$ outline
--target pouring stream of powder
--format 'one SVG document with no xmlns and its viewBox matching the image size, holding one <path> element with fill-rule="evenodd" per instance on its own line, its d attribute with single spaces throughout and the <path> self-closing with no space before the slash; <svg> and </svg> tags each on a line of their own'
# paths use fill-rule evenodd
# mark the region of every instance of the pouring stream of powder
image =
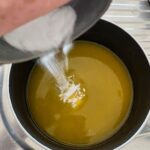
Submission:
<svg viewBox="0 0 150 150">
<path fill-rule="evenodd" d="M 81 100 L 82 100 L 85 95 L 85 89 L 81 87 L 79 83 L 77 85 L 74 81 L 74 75 L 67 77 L 66 78 L 64 70 L 65 71 L 68 65 L 67 64 L 68 60 L 67 54 L 65 54 L 61 51 L 55 51 L 44 57 L 40 58 L 39 62 L 43 67 L 47 68 L 48 71 L 52 74 L 55 79 L 57 83 L 57 87 L 59 88 L 60 92 L 59 96 L 61 100 L 65 103 L 70 103 L 73 108 L 76 108 Z"/>
<path fill-rule="evenodd" d="M 44 67 L 52 74 L 55 79 L 57 83 L 57 85 L 60 91 L 60 95 L 59 95 L 61 100 L 66 103 L 66 102 L 71 103 L 73 107 L 76 107 L 77 103 L 77 101 L 82 99 L 85 95 L 84 94 L 81 90 L 80 84 L 76 84 L 74 83 L 72 78 L 68 78 L 66 77 L 64 72 L 65 68 L 67 65 L 67 50 L 64 49 L 64 54 L 58 50 L 59 48 L 64 46 L 67 43 L 71 41 L 71 37 L 73 33 L 76 19 L 76 14 L 74 10 L 70 7 L 69 6 L 65 6 L 37 19 L 18 28 L 12 32 L 5 35 L 4 38 L 8 43 L 22 51 L 28 51 L 32 53 L 34 53 L 40 51 L 51 51 L 48 55 L 41 58 L 40 57 L 39 63 Z M 61 57 L 58 57 L 58 53 L 60 55 L 61 53 Z"/>
</svg>

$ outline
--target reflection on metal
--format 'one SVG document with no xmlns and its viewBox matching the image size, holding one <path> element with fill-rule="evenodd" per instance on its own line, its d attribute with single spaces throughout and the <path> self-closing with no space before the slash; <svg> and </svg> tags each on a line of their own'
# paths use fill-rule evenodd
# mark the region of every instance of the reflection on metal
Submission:
<svg viewBox="0 0 150 150">
<path fill-rule="evenodd" d="M 118 25 L 124 29 L 134 37 L 140 44 L 149 58 L 150 61 L 150 6 L 147 0 L 113 0 L 113 2 L 106 14 L 103 16 L 103 20 L 104 19 L 114 23 Z M 8 82 L 9 70 L 11 65 L 6 65 L 2 67 L 0 67 L 0 112 L 1 113 L 0 118 L 0 150 L 18 150 L 23 149 L 19 146 L 25 147 L 24 148 L 28 149 L 32 148 L 33 149 L 42 150 L 42 148 L 37 142 L 33 141 L 31 137 L 20 127 L 19 122 L 16 121 L 16 118 L 13 113 L 10 103 L 8 95 Z M 150 132 L 150 119 L 149 119 L 145 128 L 143 129 L 142 133 Z M 147 137 L 143 138 L 143 139 L 147 140 L 148 138 Z M 142 147 L 144 144 L 143 142 Z M 143 134 L 142 137 L 144 136 Z M 150 135 L 149 138 L 150 140 Z"/>
<path fill-rule="evenodd" d="M 10 103 L 9 94 L 9 73 L 11 65 L 4 65 L 4 66 L 0 68 L 0 77 L 1 75 L 0 81 L 0 85 L 2 85 L 0 88 L 0 90 L 2 86 L 2 90 L 0 92 L 0 112 L 1 116 L 0 121 L 0 130 L 1 128 L 0 137 L 0 150 L 12 150 L 21 149 L 22 146 L 23 148 L 24 149 L 30 149 L 32 148 L 37 149 L 41 149 L 41 147 L 40 146 L 35 143 L 37 142 L 32 141 L 30 137 L 24 130 L 20 125 L 15 116 L 12 108 Z M 2 123 L 3 121 L 3 125 Z"/>
<path fill-rule="evenodd" d="M 146 134 L 142 134 L 136 138 L 131 142 L 129 144 L 122 148 L 122 150 L 149 150 L 150 148 L 150 133 L 144 133 Z"/>
<path fill-rule="evenodd" d="M 143 48 L 146 54 L 150 57 L 150 5 L 148 1 L 146 0 L 113 0 L 113 2 L 109 9 L 103 17 L 103 19 L 110 21 L 118 25 L 132 35 L 140 44 Z"/>
</svg>

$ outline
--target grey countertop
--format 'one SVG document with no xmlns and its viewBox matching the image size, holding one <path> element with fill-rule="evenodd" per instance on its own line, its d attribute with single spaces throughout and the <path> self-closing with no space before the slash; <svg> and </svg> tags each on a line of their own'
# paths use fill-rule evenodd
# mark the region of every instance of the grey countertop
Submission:
<svg viewBox="0 0 150 150">
<path fill-rule="evenodd" d="M 103 17 L 103 19 L 110 21 L 121 27 L 133 36 L 139 43 L 143 48 L 144 51 L 149 58 L 150 58 L 150 5 L 148 2 L 148 0 L 113 0 L 113 2 L 111 5 L 109 9 Z"/>
<path fill-rule="evenodd" d="M 113 2 L 110 7 L 109 9 L 103 17 L 103 19 L 110 21 L 121 27 L 134 37 L 139 43 L 142 47 L 150 62 L 150 6 L 147 0 L 113 0 Z M 3 124 L 1 116 L 0 117 L 0 150 L 18 150 L 22 149 L 17 145 L 15 141 L 13 141 L 11 137 L 9 135 L 4 125 Z M 143 134 L 147 132 L 150 132 L 150 117 L 145 127 L 142 131 L 141 134 Z M 147 150 L 147 149 L 143 147 L 142 146 L 143 150 Z M 148 140 L 149 144 L 150 142 L 150 138 Z M 134 147 L 130 148 L 131 149 Z"/>
</svg>

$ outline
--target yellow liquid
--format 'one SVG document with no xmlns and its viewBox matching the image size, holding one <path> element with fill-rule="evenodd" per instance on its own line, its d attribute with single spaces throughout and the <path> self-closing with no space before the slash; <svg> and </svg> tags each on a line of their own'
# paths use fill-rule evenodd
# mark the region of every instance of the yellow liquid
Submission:
<svg viewBox="0 0 150 150">
<path fill-rule="evenodd" d="M 59 92 L 56 87 L 55 82 L 53 78 L 48 71 L 44 69 L 37 65 L 33 69 L 30 76 L 27 93 L 28 99 L 28 105 L 33 119 L 39 127 L 43 131 L 58 141 L 66 144 L 70 144 L 80 146 L 88 145 L 97 143 L 107 139 L 117 132 L 123 124 L 127 118 L 129 114 L 132 102 L 133 95 L 131 78 L 126 68 L 119 58 L 109 50 L 102 46 L 95 43 L 83 41 L 79 41 L 75 43 L 73 50 L 69 53 L 69 71 L 66 73 L 70 75 L 75 75 L 75 79 L 86 89 L 85 96 L 82 101 L 82 104 L 79 105 L 77 109 L 73 109 L 70 105 L 62 102 L 59 97 Z"/>
</svg>

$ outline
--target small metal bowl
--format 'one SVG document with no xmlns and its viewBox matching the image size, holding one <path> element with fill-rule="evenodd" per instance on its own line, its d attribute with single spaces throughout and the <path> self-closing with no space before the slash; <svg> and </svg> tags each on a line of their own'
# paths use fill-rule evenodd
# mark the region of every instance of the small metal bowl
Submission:
<svg viewBox="0 0 150 150">
<path fill-rule="evenodd" d="M 72 0 L 69 4 L 75 11 L 77 15 L 77 20 L 76 22 L 74 34 L 72 38 L 74 39 L 78 37 L 86 31 L 95 24 L 108 8 L 112 0 Z M 0 38 L 0 63 L 16 63 L 34 59 L 35 58 L 37 58 L 42 55 L 47 53 L 47 51 L 45 52 L 38 52 L 34 53 L 26 52 L 19 51 L 17 48 L 13 47 L 6 42 L 3 38 Z"/>
</svg>

